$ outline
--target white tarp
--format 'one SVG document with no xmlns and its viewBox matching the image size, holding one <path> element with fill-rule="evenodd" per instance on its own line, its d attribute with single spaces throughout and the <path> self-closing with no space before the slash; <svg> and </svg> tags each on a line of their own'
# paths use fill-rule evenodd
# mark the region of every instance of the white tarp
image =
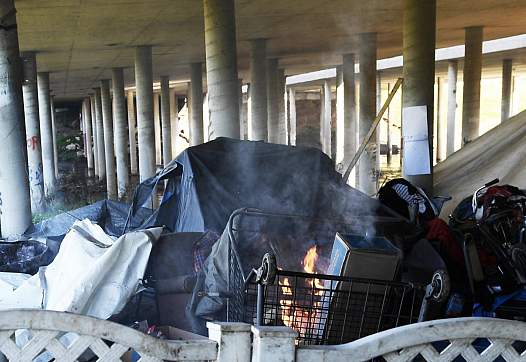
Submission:
<svg viewBox="0 0 526 362">
<path fill-rule="evenodd" d="M 122 310 L 127 301 L 136 291 L 145 271 L 153 244 L 160 236 L 163 229 L 159 227 L 126 234 L 116 240 L 108 235 L 98 226 L 86 219 L 82 221 L 76 221 L 64 238 L 60 250 L 55 259 L 49 266 L 40 268 L 39 272 L 30 278 L 11 294 L 0 302 L 0 309 L 15 308 L 32 308 L 71 312 L 106 319 Z"/>
<path fill-rule="evenodd" d="M 525 160 L 526 148 L 526 112 L 521 112 L 473 141 L 434 167 L 434 185 L 433 192 L 434 196 L 443 195 L 452 196 L 452 200 L 445 203 L 441 213 L 441 218 L 445 219 L 464 198 L 472 195 L 478 187 L 496 178 L 500 179 L 500 184 L 509 184 L 522 189 L 526 189 L 526 164 Z"/>
</svg>

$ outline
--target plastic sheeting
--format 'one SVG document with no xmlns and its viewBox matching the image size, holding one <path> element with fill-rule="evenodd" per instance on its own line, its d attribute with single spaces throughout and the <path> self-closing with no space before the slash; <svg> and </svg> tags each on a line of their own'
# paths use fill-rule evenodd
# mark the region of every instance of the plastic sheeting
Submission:
<svg viewBox="0 0 526 362">
<path fill-rule="evenodd" d="M 441 213 L 441 218 L 445 219 L 463 199 L 473 194 L 477 188 L 496 178 L 500 178 L 500 184 L 509 184 L 522 189 L 526 188 L 526 165 L 524 159 L 526 140 L 526 112 L 522 112 L 494 128 L 465 146 L 434 167 L 434 185 L 433 192 L 435 196 L 442 195 L 452 196 L 452 200 L 445 203 Z"/>
<path fill-rule="evenodd" d="M 229 217 L 234 210 L 245 207 L 250 207 L 270 212 L 326 218 L 346 218 L 358 215 L 372 215 L 377 213 L 380 203 L 368 196 L 346 185 L 329 157 L 317 149 L 302 147 L 293 147 L 262 142 L 244 141 L 222 138 L 185 150 L 160 173 L 142 183 L 136 190 L 128 221 L 137 224 L 136 215 L 142 207 L 146 206 L 154 188 L 160 180 L 168 179 L 160 207 L 153 216 L 139 227 L 165 225 L 174 232 L 202 232 L 207 229 L 223 230 Z"/>
<path fill-rule="evenodd" d="M 144 274 L 152 247 L 162 232 L 162 228 L 157 228 L 129 233 L 117 239 L 106 235 L 102 228 L 87 220 L 75 222 L 65 237 L 57 257 L 49 266 L 40 268 L 39 272 L 30 278 L 11 294 L 0 302 L 0 309 L 21 308 L 42 309 L 71 312 L 106 319 L 122 310 L 129 298 L 135 293 Z"/>
</svg>

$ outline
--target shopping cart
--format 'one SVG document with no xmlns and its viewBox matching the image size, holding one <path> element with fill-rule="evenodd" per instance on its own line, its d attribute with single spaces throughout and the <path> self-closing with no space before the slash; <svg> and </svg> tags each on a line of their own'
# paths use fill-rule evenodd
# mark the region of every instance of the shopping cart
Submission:
<svg viewBox="0 0 526 362">
<path fill-rule="evenodd" d="M 336 344 L 345 343 L 387 329 L 424 320 L 428 300 L 445 300 L 447 281 L 443 280 L 443 274 L 433 278 L 433 282 L 428 287 L 418 284 L 344 277 L 332 275 L 314 274 L 278 269 L 277 264 L 281 265 L 288 264 L 273 253 L 277 247 L 268 241 L 271 252 L 264 255 L 261 267 L 248 269 L 243 264 L 237 240 L 242 240 L 244 246 L 248 237 L 253 239 L 258 235 L 267 241 L 273 237 L 268 234 L 275 234 L 284 227 L 291 235 L 300 231 L 303 238 L 329 237 L 333 238 L 336 232 L 352 233 L 358 230 L 356 220 L 346 221 L 324 220 L 293 216 L 266 214 L 258 211 L 242 210 L 237 214 L 233 214 L 227 228 L 230 240 L 228 289 L 230 293 L 227 305 L 227 320 L 260 325 L 289 326 L 299 332 L 298 344 Z M 237 217 L 245 218 L 246 221 L 236 220 Z"/>
</svg>

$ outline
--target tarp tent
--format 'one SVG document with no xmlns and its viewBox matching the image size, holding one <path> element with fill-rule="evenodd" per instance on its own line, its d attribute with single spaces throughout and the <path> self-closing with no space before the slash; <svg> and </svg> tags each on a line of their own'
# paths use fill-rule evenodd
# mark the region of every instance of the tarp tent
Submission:
<svg viewBox="0 0 526 362">
<path fill-rule="evenodd" d="M 446 218 L 465 197 L 471 196 L 478 187 L 496 178 L 500 178 L 500 184 L 509 184 L 522 189 L 526 188 L 526 167 L 524 161 L 524 146 L 526 142 L 526 112 L 522 112 L 494 128 L 465 146 L 435 166 L 433 172 L 434 182 L 433 195 L 447 195 L 452 197 L 451 201 L 445 203 L 441 213 L 441 218 Z"/>
<path fill-rule="evenodd" d="M 234 210 L 245 207 L 253 207 L 267 212 L 336 219 L 347 219 L 352 216 L 377 214 L 380 203 L 345 184 L 340 174 L 336 172 L 333 161 L 326 155 L 315 148 L 293 147 L 262 142 L 245 141 L 223 138 L 219 138 L 207 143 L 189 148 L 182 153 L 155 176 L 145 181 L 136 189 L 128 220 L 128 229 L 132 230 L 131 224 L 136 224 L 135 218 L 141 208 L 148 205 L 148 200 L 159 181 L 166 179 L 165 191 L 158 209 L 139 228 L 164 225 L 174 232 L 196 232 L 212 229 L 220 231 L 224 229 L 229 217 Z"/>
</svg>

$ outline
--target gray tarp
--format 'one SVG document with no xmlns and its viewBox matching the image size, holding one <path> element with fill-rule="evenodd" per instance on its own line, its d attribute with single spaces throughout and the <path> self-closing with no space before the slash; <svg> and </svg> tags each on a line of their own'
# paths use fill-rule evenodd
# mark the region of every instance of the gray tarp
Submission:
<svg viewBox="0 0 526 362">
<path fill-rule="evenodd" d="M 509 184 L 522 189 L 526 188 L 526 163 L 524 157 L 526 146 L 526 112 L 521 112 L 504 123 L 489 131 L 462 148 L 434 167 L 434 195 L 446 195 L 451 196 L 452 200 L 445 203 L 441 213 L 441 218 L 445 219 L 463 199 L 473 194 L 478 187 L 496 178 L 500 178 L 500 184 Z"/>
</svg>

